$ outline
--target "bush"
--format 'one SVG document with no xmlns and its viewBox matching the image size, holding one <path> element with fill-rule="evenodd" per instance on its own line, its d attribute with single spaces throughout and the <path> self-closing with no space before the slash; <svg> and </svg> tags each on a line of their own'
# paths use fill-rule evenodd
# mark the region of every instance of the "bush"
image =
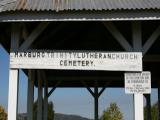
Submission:
<svg viewBox="0 0 160 120">
<path fill-rule="evenodd" d="M 0 120 L 7 120 L 7 114 L 2 106 L 0 106 Z"/>
</svg>

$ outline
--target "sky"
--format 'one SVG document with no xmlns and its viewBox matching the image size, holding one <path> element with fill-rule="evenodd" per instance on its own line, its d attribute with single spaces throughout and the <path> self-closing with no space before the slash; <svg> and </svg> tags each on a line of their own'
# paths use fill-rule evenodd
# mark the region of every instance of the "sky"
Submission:
<svg viewBox="0 0 160 120">
<path fill-rule="evenodd" d="M 60 113 L 69 114 L 79 115 L 83 117 L 92 118 L 93 120 L 94 114 L 94 100 L 93 98 L 87 90 L 88 89 L 82 88 L 57 88 L 49 98 L 49 101 L 52 101 L 54 104 L 54 109 L 56 113 Z M 133 120 L 133 96 L 125 93 L 124 89 L 120 88 L 112 89 L 114 88 L 107 88 L 101 96 L 100 95 L 99 102 L 99 116 L 101 116 L 103 112 L 112 102 L 116 102 L 118 106 L 122 112 L 124 116 L 125 120 Z M 8 99 L 8 83 L 9 61 L 9 57 L 8 53 L 4 50 L 2 46 L 0 44 L 0 105 L 2 105 L 5 109 L 7 113 Z M 20 69 L 19 80 L 19 95 L 18 100 L 19 98 L 18 105 L 18 112 L 21 113 L 25 113 L 27 109 L 27 81 L 27 76 Z M 154 104 L 157 100 L 157 89 L 152 89 L 151 98 L 151 103 Z M 34 88 L 35 92 L 35 97 L 34 95 L 35 101 L 37 98 L 37 88 Z M 145 99 L 144 102 L 145 104 Z"/>
</svg>

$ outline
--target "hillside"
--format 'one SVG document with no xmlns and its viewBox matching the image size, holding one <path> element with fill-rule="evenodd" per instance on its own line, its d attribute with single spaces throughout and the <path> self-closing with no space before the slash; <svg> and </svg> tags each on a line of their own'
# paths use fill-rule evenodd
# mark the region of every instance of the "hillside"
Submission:
<svg viewBox="0 0 160 120">
<path fill-rule="evenodd" d="M 53 120 L 92 120 L 87 118 L 86 118 L 76 115 L 69 115 L 57 113 L 55 115 L 55 119 Z"/>
<path fill-rule="evenodd" d="M 68 115 L 59 113 L 55 113 L 55 117 L 54 120 L 92 120 L 87 118 L 86 118 L 76 115 Z M 26 113 L 20 113 L 22 114 L 18 114 L 18 120 L 27 120 L 27 116 Z"/>
</svg>

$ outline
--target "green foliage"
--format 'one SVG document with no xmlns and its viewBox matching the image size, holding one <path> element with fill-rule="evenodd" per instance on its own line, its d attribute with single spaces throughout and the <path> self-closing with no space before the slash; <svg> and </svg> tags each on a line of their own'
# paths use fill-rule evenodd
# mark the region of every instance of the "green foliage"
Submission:
<svg viewBox="0 0 160 120">
<path fill-rule="evenodd" d="M 53 120 L 54 119 L 54 115 L 53 104 L 54 103 L 50 102 L 48 104 L 48 120 Z"/>
<path fill-rule="evenodd" d="M 158 120 L 158 103 L 156 103 L 152 106 L 151 107 L 151 116 L 152 120 Z M 147 120 L 147 108 L 145 106 L 144 111 L 144 120 Z"/>
<path fill-rule="evenodd" d="M 120 110 L 120 109 L 117 105 L 116 103 L 111 103 L 109 109 L 108 107 L 106 111 L 105 109 L 100 119 L 101 120 L 123 120 L 123 115 Z"/>
<path fill-rule="evenodd" d="M 49 101 L 51 102 L 48 102 L 48 119 L 46 120 L 53 120 L 54 118 L 54 109 L 53 111 L 54 107 L 53 102 Z M 36 100 L 33 107 L 34 112 L 33 116 L 33 120 L 37 120 L 37 113 L 38 103 Z M 42 108 L 42 110 L 45 110 L 43 108 Z M 43 112 L 45 111 L 43 111 L 41 111 Z"/>
<path fill-rule="evenodd" d="M 7 120 L 7 114 L 2 106 L 0 106 L 0 120 Z"/>
</svg>

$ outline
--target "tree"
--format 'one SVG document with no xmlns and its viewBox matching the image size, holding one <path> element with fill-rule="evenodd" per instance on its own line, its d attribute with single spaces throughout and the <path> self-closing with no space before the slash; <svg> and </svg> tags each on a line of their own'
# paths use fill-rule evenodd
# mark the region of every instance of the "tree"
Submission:
<svg viewBox="0 0 160 120">
<path fill-rule="evenodd" d="M 54 118 L 54 112 L 53 108 L 54 108 L 53 102 L 49 101 L 51 102 L 48 102 L 48 119 L 46 120 L 53 120 Z M 33 120 L 37 120 L 37 113 L 38 103 L 36 100 L 34 103 L 33 110 L 34 114 L 33 115 Z M 42 108 L 42 110 L 45 110 L 43 108 Z M 41 111 L 43 112 L 45 111 L 43 111 Z"/>
<path fill-rule="evenodd" d="M 53 107 L 54 109 L 53 102 L 49 102 L 48 105 L 48 120 L 53 120 L 54 118 L 54 112 Z"/>
<path fill-rule="evenodd" d="M 151 108 L 151 116 L 152 120 L 158 120 L 158 103 L 156 103 L 152 105 Z M 147 120 L 147 107 L 145 107 L 144 110 L 144 120 Z"/>
<path fill-rule="evenodd" d="M 7 120 L 7 114 L 2 106 L 0 106 L 0 120 Z"/>
<path fill-rule="evenodd" d="M 105 109 L 100 119 L 101 120 L 123 120 L 123 115 L 120 110 L 120 109 L 117 105 L 116 103 L 111 103 L 109 107 L 109 109 L 108 107 L 106 111 Z"/>
</svg>

